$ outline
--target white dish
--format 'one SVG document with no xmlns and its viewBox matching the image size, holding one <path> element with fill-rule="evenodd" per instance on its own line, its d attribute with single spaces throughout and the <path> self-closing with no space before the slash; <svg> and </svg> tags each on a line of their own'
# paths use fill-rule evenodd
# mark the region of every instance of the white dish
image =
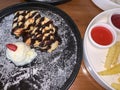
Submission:
<svg viewBox="0 0 120 90">
<path fill-rule="evenodd" d="M 98 75 L 98 73 L 96 73 L 105 69 L 104 66 L 105 59 L 108 49 L 101 49 L 97 48 L 92 44 L 91 43 L 88 37 L 88 32 L 91 26 L 96 23 L 100 22 L 109 23 L 107 22 L 108 20 L 108 15 L 113 12 L 118 11 L 120 11 L 120 8 L 116 8 L 118 9 L 113 9 L 105 11 L 97 15 L 90 23 L 87 28 L 84 38 L 83 46 L 84 52 L 84 62 L 86 67 L 90 73 L 93 78 L 101 85 L 106 89 L 109 90 L 115 90 L 111 87 L 111 83 L 116 82 L 117 82 L 117 77 L 118 79 L 119 75 L 103 76 Z M 120 40 L 120 34 L 118 34 L 117 40 Z M 120 61 L 120 58 L 119 59 Z"/>
<path fill-rule="evenodd" d="M 103 10 L 113 9 L 116 8 L 120 8 L 120 4 L 117 3 L 112 1 L 113 0 L 92 0 L 93 3 L 97 6 Z"/>
</svg>

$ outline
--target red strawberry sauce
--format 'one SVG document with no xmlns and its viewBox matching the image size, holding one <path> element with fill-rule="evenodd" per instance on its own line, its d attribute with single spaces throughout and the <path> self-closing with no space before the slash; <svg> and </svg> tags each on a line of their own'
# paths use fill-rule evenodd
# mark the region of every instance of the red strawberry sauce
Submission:
<svg viewBox="0 0 120 90">
<path fill-rule="evenodd" d="M 111 20 L 114 26 L 118 28 L 119 30 L 120 28 L 120 14 L 114 14 L 113 16 L 112 14 Z"/>
<path fill-rule="evenodd" d="M 98 27 L 94 27 L 91 32 L 91 36 L 95 42 L 101 45 L 110 45 L 108 44 L 112 43 L 113 39 L 112 33 L 106 28 L 101 26 L 96 26 Z"/>
</svg>

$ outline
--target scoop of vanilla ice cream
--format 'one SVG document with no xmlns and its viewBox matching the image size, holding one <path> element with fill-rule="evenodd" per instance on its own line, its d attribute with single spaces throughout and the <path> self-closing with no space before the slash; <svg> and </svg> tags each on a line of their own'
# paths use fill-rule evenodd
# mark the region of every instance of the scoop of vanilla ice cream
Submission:
<svg viewBox="0 0 120 90">
<path fill-rule="evenodd" d="M 20 66 L 30 63 L 33 59 L 34 61 L 34 59 L 37 55 L 37 54 L 34 49 L 32 49 L 24 43 L 22 42 L 17 42 L 12 44 L 15 44 L 17 47 L 16 51 L 13 51 L 8 48 L 6 50 L 6 54 L 7 58 L 11 60 L 15 65 Z"/>
</svg>

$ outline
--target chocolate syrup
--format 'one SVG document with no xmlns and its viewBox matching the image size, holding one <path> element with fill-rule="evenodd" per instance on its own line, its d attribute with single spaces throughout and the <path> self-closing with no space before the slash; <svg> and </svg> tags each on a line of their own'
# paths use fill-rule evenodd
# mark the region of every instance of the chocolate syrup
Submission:
<svg viewBox="0 0 120 90">
<path fill-rule="evenodd" d="M 22 13 L 18 11 L 15 15 L 14 19 L 16 20 L 12 22 L 14 23 L 13 24 L 17 23 L 17 24 L 17 26 L 13 28 L 12 32 L 13 36 L 18 29 L 19 31 L 19 28 L 23 28 L 22 33 L 21 31 L 20 36 L 24 37 L 23 38 L 23 42 L 26 42 L 29 38 L 30 42 L 29 40 L 31 48 L 41 49 L 39 50 L 44 51 L 46 51 L 50 49 L 52 44 L 56 42 L 55 41 L 61 42 L 59 41 L 61 41 L 60 38 L 57 33 L 58 29 L 57 26 L 54 25 L 52 20 L 49 20 L 49 19 L 45 17 L 41 17 L 41 16 L 38 11 L 23 11 Z M 19 21 L 18 19 L 21 14 L 23 17 L 21 21 L 20 22 L 22 21 L 22 24 L 20 25 L 18 25 L 19 24 L 18 20 Z M 30 19 L 31 19 L 35 20 L 31 23 L 30 21 L 28 24 L 27 28 L 24 27 L 26 27 L 25 24 L 25 23 L 29 21 L 26 21 Z M 36 41 L 40 42 L 36 44 Z M 27 14 L 27 19 L 26 17 Z M 47 26 L 47 31 L 46 29 Z"/>
</svg>

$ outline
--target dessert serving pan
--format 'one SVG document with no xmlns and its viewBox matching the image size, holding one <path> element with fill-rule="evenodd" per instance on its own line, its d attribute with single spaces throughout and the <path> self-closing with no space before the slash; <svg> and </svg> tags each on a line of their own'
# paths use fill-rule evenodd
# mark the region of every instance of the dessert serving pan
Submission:
<svg viewBox="0 0 120 90">
<path fill-rule="evenodd" d="M 64 12 L 57 8 L 53 6 L 41 3 L 35 2 L 32 2 L 28 3 L 22 3 L 11 6 L 4 9 L 0 11 L 0 90 L 50 90 L 67 90 L 73 82 L 80 68 L 82 57 L 83 52 L 82 49 L 82 41 L 81 36 L 77 27 L 71 18 Z M 9 61 L 6 57 L 6 44 L 9 43 L 18 42 L 18 41 L 22 42 L 22 38 L 21 37 L 16 39 L 11 33 L 12 29 L 12 25 L 14 17 L 14 13 L 18 11 L 23 11 L 26 10 L 36 10 L 40 12 L 41 17 L 46 17 L 50 19 L 58 29 L 58 35 L 60 36 L 61 40 L 61 44 L 53 51 L 49 53 L 50 52 L 44 52 L 39 50 L 35 50 L 37 53 L 37 57 L 30 63 L 26 65 L 21 66 L 17 66 L 12 62 Z"/>
<path fill-rule="evenodd" d="M 55 5 L 61 4 L 72 0 L 27 0 L 25 1 L 32 2 L 36 2 L 34 1 L 45 3 Z"/>
</svg>

